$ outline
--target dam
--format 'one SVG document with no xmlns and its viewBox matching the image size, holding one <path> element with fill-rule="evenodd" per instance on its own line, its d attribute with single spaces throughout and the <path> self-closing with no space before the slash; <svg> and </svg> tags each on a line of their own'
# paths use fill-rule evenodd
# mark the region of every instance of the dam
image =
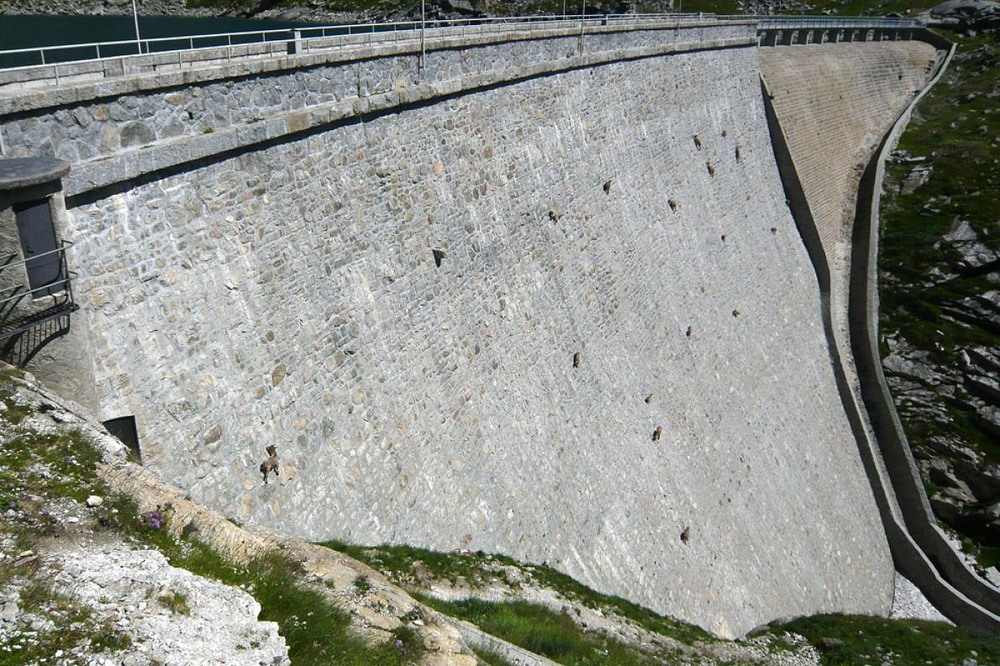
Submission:
<svg viewBox="0 0 1000 666">
<path fill-rule="evenodd" d="M 73 306 L 49 322 L 68 322 L 40 344 L 24 331 L 9 337 L 4 352 L 108 422 L 134 421 L 145 466 L 236 521 L 308 538 L 498 552 L 555 567 L 588 585 L 733 638 L 775 618 L 829 611 L 887 614 L 898 569 L 905 569 L 945 612 L 987 627 L 996 619 L 991 592 L 954 592 L 911 541 L 885 467 L 857 405 L 847 330 L 853 200 L 865 166 L 899 116 L 942 67 L 946 47 L 903 30 L 882 35 L 772 31 L 761 36 L 755 21 L 726 19 L 654 20 L 629 18 L 472 31 L 443 28 L 428 40 L 319 38 L 288 43 L 139 56 L 0 73 L 0 141 L 5 159 L 45 156 L 68 163 L 57 187 L 10 189 L 0 204 L 0 225 L 7 249 L 19 250 L 15 230 L 25 202 L 48 201 L 72 286 Z M 265 485 L 257 468 L 269 445 L 277 446 L 282 472 Z M 786 153 L 775 150 L 776 122 L 783 130 Z"/>
</svg>

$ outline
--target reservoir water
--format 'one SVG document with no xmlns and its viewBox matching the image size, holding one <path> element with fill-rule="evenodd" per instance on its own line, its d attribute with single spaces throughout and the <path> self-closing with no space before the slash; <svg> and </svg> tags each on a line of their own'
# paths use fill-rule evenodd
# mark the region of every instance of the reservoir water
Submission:
<svg viewBox="0 0 1000 666">
<path fill-rule="evenodd" d="M 0 16 L 0 51 L 61 45 L 119 41 L 132 42 L 116 47 L 102 48 L 101 56 L 109 56 L 136 53 L 135 26 L 131 15 L 119 16 Z M 140 35 L 144 39 L 181 36 L 284 29 L 312 25 L 301 22 L 228 18 L 210 18 L 155 16 L 139 16 Z M 64 51 L 46 53 L 46 63 L 93 57 L 94 49 L 73 49 Z M 35 54 L 19 56 L 0 56 L 0 67 L 39 64 L 39 55 Z M 175 41 L 151 45 L 152 50 L 172 50 L 186 47 L 182 41 Z M 261 35 L 247 36 L 246 41 L 261 41 Z M 210 42 L 202 41 L 198 45 L 207 46 Z M 287 34 L 276 38 L 287 39 Z"/>
</svg>

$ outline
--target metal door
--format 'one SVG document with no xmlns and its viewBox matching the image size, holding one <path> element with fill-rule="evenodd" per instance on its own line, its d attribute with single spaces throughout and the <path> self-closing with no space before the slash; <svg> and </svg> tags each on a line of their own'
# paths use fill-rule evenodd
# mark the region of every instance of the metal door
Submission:
<svg viewBox="0 0 1000 666">
<path fill-rule="evenodd" d="M 56 252 L 57 247 L 54 227 L 51 216 L 49 199 L 14 204 L 14 210 L 29 283 L 33 298 L 37 298 L 61 291 L 60 288 L 43 289 L 48 286 L 61 280 L 61 268 L 60 253 Z"/>
</svg>

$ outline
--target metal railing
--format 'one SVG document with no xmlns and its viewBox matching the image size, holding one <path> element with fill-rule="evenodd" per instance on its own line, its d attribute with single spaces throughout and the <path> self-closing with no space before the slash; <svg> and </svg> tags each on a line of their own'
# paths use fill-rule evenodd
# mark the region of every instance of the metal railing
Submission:
<svg viewBox="0 0 1000 666">
<path fill-rule="evenodd" d="M 664 28 L 755 21 L 759 32 L 816 28 L 843 29 L 891 29 L 923 27 L 923 23 L 916 19 L 853 17 L 735 15 L 719 15 L 700 13 L 670 14 L 604 14 L 502 17 L 333 25 L 99 42 L 5 50 L 0 50 L 0 85 L 37 86 L 51 80 L 58 84 L 64 79 L 80 80 L 117 76 L 172 67 L 183 68 L 237 58 L 264 58 L 393 42 L 420 42 L 422 52 L 425 40 L 516 32 L 523 33 L 563 29 L 579 30 L 581 36 L 589 28 L 604 26 Z"/>
<path fill-rule="evenodd" d="M 815 28 L 840 29 L 901 29 L 926 27 L 920 19 L 913 19 L 889 17 L 882 18 L 876 17 L 843 17 L 776 15 L 774 16 L 758 16 L 748 17 L 758 22 L 758 30 L 777 30 Z"/>
<path fill-rule="evenodd" d="M 26 271 L 32 263 L 48 256 L 57 255 L 59 265 L 58 278 L 40 286 L 32 288 L 21 283 L 0 289 L 0 339 L 6 339 L 40 325 L 50 320 L 76 311 L 79 307 L 75 302 L 72 289 L 72 279 L 76 277 L 75 273 L 68 270 L 66 251 L 73 244 L 64 240 L 58 248 L 20 260 L 15 252 L 0 259 L 0 281 L 12 270 Z M 51 301 L 35 307 L 38 300 L 51 296 Z M 27 308 L 20 308 L 25 299 L 30 299 L 33 307 Z M 22 279 L 19 274 L 16 280 Z"/>
<path fill-rule="evenodd" d="M 614 22 L 626 22 L 685 24 L 694 23 L 712 16 L 705 14 L 636 14 L 604 15 L 589 14 L 585 15 L 499 17 L 334 25 L 291 28 L 98 42 L 4 50 L 0 50 L 0 69 L 5 69 L 97 60 L 221 47 L 231 49 L 237 46 L 274 44 L 284 53 L 287 43 L 306 44 L 311 40 L 339 39 L 345 45 L 355 45 L 359 36 L 367 36 L 364 43 L 387 42 L 418 39 L 421 29 L 459 37 L 513 30 L 527 31 L 586 25 L 605 25 Z"/>
</svg>

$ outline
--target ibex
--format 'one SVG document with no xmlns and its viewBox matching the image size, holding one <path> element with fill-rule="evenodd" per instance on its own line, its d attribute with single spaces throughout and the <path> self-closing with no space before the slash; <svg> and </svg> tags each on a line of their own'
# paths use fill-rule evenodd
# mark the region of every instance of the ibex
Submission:
<svg viewBox="0 0 1000 666">
<path fill-rule="evenodd" d="M 266 485 L 268 481 L 269 472 L 273 471 L 276 478 L 279 474 L 279 462 L 275 445 L 270 445 L 265 448 L 269 456 L 262 462 L 259 468 L 264 482 Z"/>
</svg>

